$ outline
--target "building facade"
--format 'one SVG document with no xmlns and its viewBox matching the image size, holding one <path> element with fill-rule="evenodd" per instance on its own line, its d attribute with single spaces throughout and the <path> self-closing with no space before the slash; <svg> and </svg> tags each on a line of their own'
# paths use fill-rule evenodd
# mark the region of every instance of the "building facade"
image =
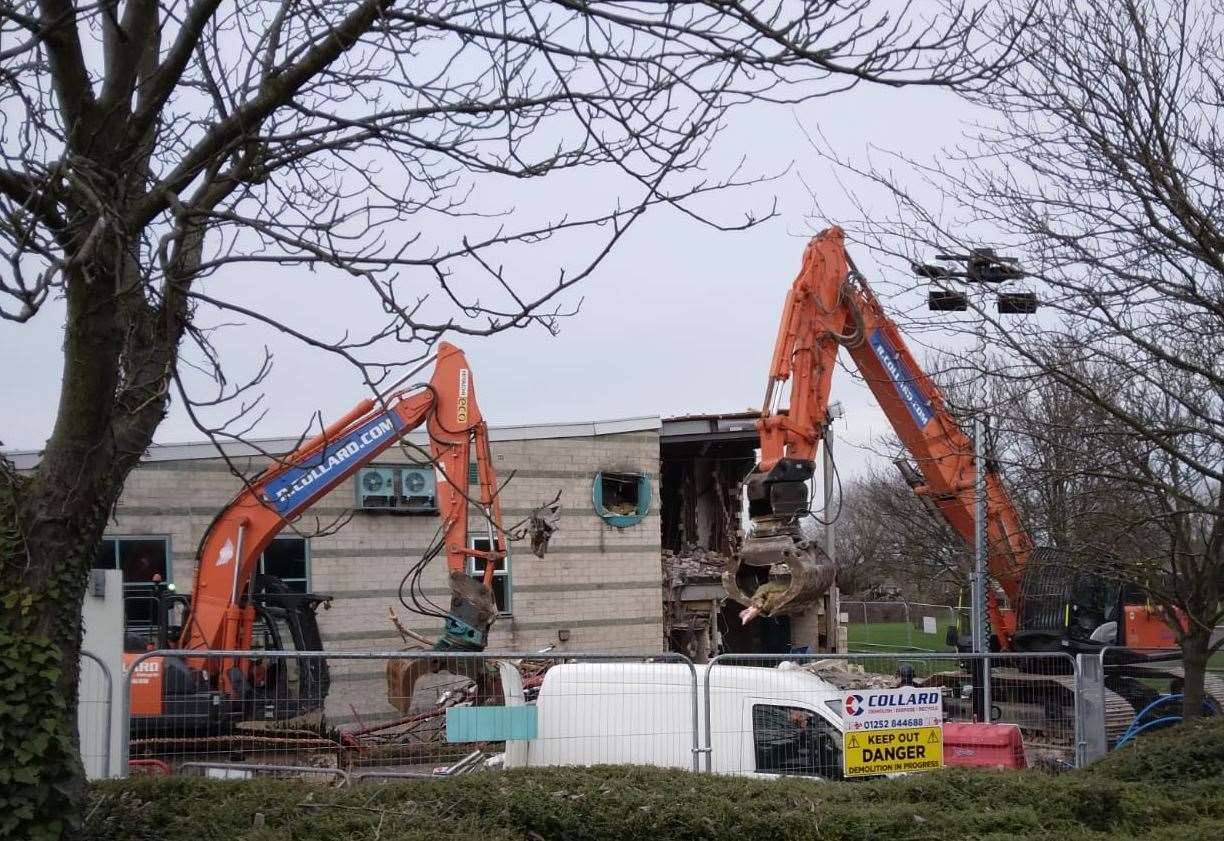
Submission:
<svg viewBox="0 0 1224 841">
<path fill-rule="evenodd" d="M 508 561 L 496 576 L 495 589 L 502 612 L 493 626 L 489 649 L 531 652 L 553 644 L 560 651 L 658 652 L 665 649 L 660 584 L 659 419 L 647 417 L 612 421 L 495 428 L 490 430 L 492 456 L 500 484 L 505 525 L 509 526 L 560 494 L 560 516 L 545 558 L 537 558 L 526 544 L 511 543 Z M 399 601 L 399 587 L 406 572 L 436 538 L 440 518 L 432 511 L 363 510 L 358 472 L 309 509 L 265 551 L 260 570 L 281 577 L 291 588 L 332 596 L 330 607 L 317 613 L 326 650 L 399 650 L 403 643 L 388 614 L 392 608 L 406 627 L 434 640 L 442 632 L 440 619 L 412 614 Z M 191 592 L 197 548 L 212 520 L 243 486 L 234 469 L 252 477 L 266 460 L 236 448 L 223 459 L 212 444 L 154 445 L 126 483 L 96 566 L 122 569 L 130 595 L 158 574 L 182 592 Z M 383 682 L 381 663 L 335 664 L 333 694 L 341 703 L 346 696 L 374 694 L 351 684 Z M 449 603 L 445 558 L 433 560 L 423 581 L 425 595 L 442 605 Z M 422 461 L 415 446 L 391 446 L 370 467 L 393 468 Z M 486 524 L 474 505 L 469 524 L 473 539 L 486 536 Z M 259 441 L 267 453 L 288 452 L 297 441 Z M 129 595 L 129 623 L 149 608 Z M 33 467 L 38 454 L 11 454 L 19 467 Z M 422 434 L 406 439 L 419 447 L 428 443 Z"/>
</svg>

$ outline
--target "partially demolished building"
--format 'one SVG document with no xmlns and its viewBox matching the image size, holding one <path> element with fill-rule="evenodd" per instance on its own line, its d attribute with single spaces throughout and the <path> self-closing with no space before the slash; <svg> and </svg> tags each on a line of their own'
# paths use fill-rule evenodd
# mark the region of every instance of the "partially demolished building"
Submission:
<svg viewBox="0 0 1224 841">
<path fill-rule="evenodd" d="M 493 457 L 501 481 L 503 513 L 510 524 L 529 516 L 537 507 L 554 499 L 556 532 L 543 559 L 517 544 L 495 574 L 493 586 L 499 612 L 489 649 L 654 652 L 669 648 L 701 661 L 718 651 L 783 653 L 798 649 L 833 650 L 838 644 L 836 591 L 810 614 L 740 623 L 737 604 L 728 604 L 719 578 L 740 527 L 739 482 L 753 465 L 757 438 L 752 413 L 494 427 L 491 431 Z M 280 577 L 291 591 L 319 593 L 331 597 L 319 620 L 325 648 L 334 651 L 394 648 L 402 641 L 388 610 L 394 608 L 409 631 L 431 639 L 440 630 L 436 619 L 411 615 L 398 599 L 407 561 L 420 557 L 437 528 L 434 470 L 408 451 L 395 447 L 323 499 L 273 541 L 260 560 L 260 571 Z M 129 597 L 128 623 L 150 622 L 147 591 L 155 579 L 190 592 L 198 544 L 213 518 L 241 486 L 233 467 L 256 473 L 266 462 L 251 445 L 229 445 L 223 458 L 210 443 L 154 444 L 128 480 L 111 519 L 95 566 L 121 570 Z M 383 682 L 382 668 L 346 662 L 334 667 L 332 695 L 339 721 L 362 712 L 355 700 L 369 695 L 369 684 Z M 440 564 L 425 583 L 425 594 L 439 598 L 449 592 Z M 265 452 L 288 452 L 297 439 L 259 441 Z M 39 452 L 8 453 L 21 470 L 35 466 Z M 472 514 L 473 545 L 479 548 L 484 525 Z M 419 433 L 407 439 L 419 446 L 426 442 Z"/>
</svg>

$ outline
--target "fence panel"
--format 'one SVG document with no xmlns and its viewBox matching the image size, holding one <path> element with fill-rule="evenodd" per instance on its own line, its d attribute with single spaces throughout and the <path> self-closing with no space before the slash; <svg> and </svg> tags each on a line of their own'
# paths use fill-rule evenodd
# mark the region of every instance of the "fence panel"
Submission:
<svg viewBox="0 0 1224 841">
<path fill-rule="evenodd" d="M 116 769 L 112 768 L 112 718 L 114 691 L 113 677 L 104 661 L 91 652 L 81 651 L 77 719 L 79 745 L 84 768 L 89 779 L 100 779 L 112 776 Z"/>
<path fill-rule="evenodd" d="M 850 650 L 860 652 L 883 651 L 950 651 L 954 649 L 946 643 L 947 627 L 957 625 L 963 609 L 951 606 L 907 601 L 859 601 L 842 599 L 841 604 L 842 612 L 848 615 Z"/>
<path fill-rule="evenodd" d="M 916 653 L 899 654 L 793 655 L 722 655 L 712 660 L 702 682 L 703 701 L 705 769 L 715 771 L 752 770 L 765 773 L 790 773 L 838 777 L 841 768 L 839 726 L 843 693 L 850 689 L 894 688 L 902 685 L 943 689 L 945 721 L 985 721 L 982 675 L 985 662 L 990 664 L 990 720 L 1019 726 L 1029 764 L 1077 765 L 1079 751 L 1077 674 L 1073 658 L 1061 653 L 1030 655 L 1001 654 L 983 655 Z M 784 736 L 789 727 L 794 738 Z"/>
<path fill-rule="evenodd" d="M 1143 650 L 1106 647 L 1101 650 L 1099 657 L 1103 680 L 1101 704 L 1104 709 L 1106 741 L 1110 750 L 1131 746 L 1141 749 L 1143 735 L 1181 722 L 1183 713 L 1185 670 L 1180 649 Z M 1224 662 L 1212 660 L 1208 662 L 1201 715 L 1224 715 Z"/>
<path fill-rule="evenodd" d="M 134 768 L 229 777 L 258 773 L 321 780 L 452 775 L 486 767 L 495 755 L 505 765 L 628 763 L 649 755 L 652 764 L 696 769 L 699 755 L 697 672 L 683 655 L 585 654 L 396 652 L 210 652 L 207 658 L 184 658 L 181 651 L 144 654 L 128 671 L 124 695 L 129 713 L 128 751 Z M 221 688 L 208 684 L 196 693 L 177 693 L 164 703 L 161 684 L 198 674 L 202 667 L 223 678 Z M 240 687 L 243 702 L 227 702 L 223 688 Z"/>
</svg>

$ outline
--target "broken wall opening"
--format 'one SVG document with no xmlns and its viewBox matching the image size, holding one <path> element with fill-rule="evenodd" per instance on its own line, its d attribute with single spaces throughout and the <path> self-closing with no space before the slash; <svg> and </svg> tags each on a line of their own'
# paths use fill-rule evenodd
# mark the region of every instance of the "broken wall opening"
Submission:
<svg viewBox="0 0 1224 841">
<path fill-rule="evenodd" d="M 740 515 L 739 485 L 754 465 L 755 435 L 751 441 L 730 441 L 680 442 L 661 445 L 662 500 L 661 504 L 662 548 L 679 553 L 691 547 L 728 556 L 732 552 Z"/>
<path fill-rule="evenodd" d="M 602 472 L 598 475 L 601 486 L 602 503 L 605 508 L 615 513 L 622 514 L 628 514 L 636 512 L 639 501 L 639 492 L 640 476 L 636 474 L 627 474 Z"/>
<path fill-rule="evenodd" d="M 754 466 L 757 441 L 753 415 L 739 415 L 666 420 L 660 446 L 661 544 L 663 550 L 664 618 L 669 648 L 702 663 L 726 646 L 725 634 L 730 630 L 733 638 L 747 637 L 746 645 L 757 645 L 759 632 L 742 634 L 726 620 L 721 575 L 726 561 L 734 550 L 740 518 L 739 484 Z M 735 650 L 758 651 L 764 648 L 755 647 Z"/>
<path fill-rule="evenodd" d="M 721 572 L 738 545 L 741 520 L 741 482 L 754 467 L 759 441 L 755 426 L 757 412 L 664 419 L 660 440 L 661 539 L 663 572 L 664 621 L 669 647 L 699 662 L 716 653 L 789 653 L 795 651 L 831 651 L 844 649 L 836 588 L 805 612 L 775 619 L 758 618 L 745 625 L 738 616 L 743 607 L 727 598 L 721 584 Z"/>
<path fill-rule="evenodd" d="M 606 523 L 619 529 L 638 524 L 649 514 L 651 500 L 650 477 L 642 473 L 635 473 L 600 471 L 595 476 L 592 487 L 592 502 L 596 512 Z"/>
</svg>

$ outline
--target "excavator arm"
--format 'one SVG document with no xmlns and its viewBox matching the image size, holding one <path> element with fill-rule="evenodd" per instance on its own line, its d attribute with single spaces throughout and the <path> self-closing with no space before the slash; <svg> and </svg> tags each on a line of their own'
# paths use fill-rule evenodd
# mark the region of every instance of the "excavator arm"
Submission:
<svg viewBox="0 0 1224 841">
<path fill-rule="evenodd" d="M 948 410 L 938 387 L 921 369 L 896 326 L 845 252 L 843 230 L 833 226 L 812 239 L 805 250 L 802 267 L 788 294 L 775 347 L 761 416 L 757 422 L 761 448 L 760 462 L 745 480 L 752 531 L 745 539 L 738 559 L 723 577 L 728 595 L 766 615 L 782 615 L 803 610 L 835 580 L 835 567 L 822 551 L 798 532 L 798 520 L 806 512 L 816 450 L 824 434 L 832 374 L 839 348 L 845 348 L 918 468 L 906 471 L 911 488 L 928 500 L 960 536 L 972 545 L 974 536 L 975 468 L 972 443 Z M 1034 547 L 996 470 L 986 472 L 988 568 L 1012 606 L 1019 602 L 1022 572 Z M 1015 618 L 989 587 L 988 606 L 995 632 L 1006 647 L 1015 628 Z M 786 588 L 770 587 L 765 570 L 785 563 L 790 577 Z M 789 407 L 780 407 L 782 386 L 791 380 Z"/>
<path fill-rule="evenodd" d="M 494 571 L 504 554 L 506 545 L 486 425 L 478 407 L 471 370 L 461 349 L 442 341 L 438 347 L 435 370 L 429 383 L 393 391 L 377 400 L 364 400 L 317 436 L 298 447 L 246 486 L 212 522 L 200 545 L 189 615 L 183 625 L 180 648 L 195 651 L 249 649 L 256 612 L 251 597 L 259 557 L 277 534 L 314 503 L 412 431 L 425 424 L 438 477 L 437 488 L 445 556 L 450 578 L 451 602 L 439 649 L 482 650 L 496 613 L 491 587 Z M 222 688 L 235 695 L 243 678 L 242 663 L 191 657 L 190 665 L 216 673 Z M 489 530 L 489 550 L 468 547 L 468 512 L 471 503 L 478 503 Z M 470 498 L 468 465 L 474 446 L 479 478 L 478 498 Z M 466 572 L 468 556 L 484 560 L 483 580 L 473 580 Z"/>
</svg>

